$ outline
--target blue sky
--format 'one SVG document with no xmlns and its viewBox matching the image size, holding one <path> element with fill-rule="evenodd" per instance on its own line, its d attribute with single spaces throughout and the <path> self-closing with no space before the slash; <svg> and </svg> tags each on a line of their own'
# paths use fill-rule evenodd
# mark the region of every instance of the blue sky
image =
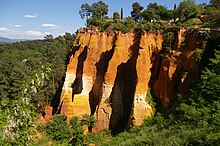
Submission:
<svg viewBox="0 0 220 146">
<path fill-rule="evenodd" d="M 63 33 L 68 32 L 74 33 L 78 28 L 85 26 L 85 20 L 82 20 L 79 14 L 79 12 L 82 3 L 87 3 L 91 4 L 99 0 L 0 0 L 0 36 L 15 39 L 42 39 L 45 35 L 50 34 L 54 36 L 62 35 Z M 131 11 L 133 2 L 138 2 L 146 8 L 147 5 L 152 2 L 156 2 L 159 4 L 164 5 L 168 8 L 172 10 L 174 3 L 179 4 L 181 0 L 103 0 L 109 7 L 109 16 L 112 16 L 113 12 L 118 11 L 119 13 L 122 7 L 124 11 L 124 16 L 129 16 Z M 204 2 L 208 3 L 210 0 L 196 0 L 197 4 Z"/>
</svg>

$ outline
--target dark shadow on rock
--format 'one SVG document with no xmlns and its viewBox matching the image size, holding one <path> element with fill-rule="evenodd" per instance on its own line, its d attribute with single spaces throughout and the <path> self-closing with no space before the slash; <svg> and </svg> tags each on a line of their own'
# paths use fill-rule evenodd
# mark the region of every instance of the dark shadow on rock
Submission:
<svg viewBox="0 0 220 146">
<path fill-rule="evenodd" d="M 163 63 L 161 66 L 161 68 L 165 67 L 163 66 L 170 67 L 165 65 L 168 64 L 172 61 L 175 61 L 174 63 L 177 65 L 171 79 L 166 83 L 169 83 L 165 86 L 160 88 L 167 90 L 166 97 L 168 102 L 165 104 L 163 103 L 163 99 L 162 99 L 158 97 L 160 101 L 158 102 L 156 107 L 157 111 L 162 113 L 166 115 L 179 104 L 180 100 L 179 95 L 183 97 L 187 94 L 189 90 L 195 83 L 198 80 L 199 76 L 199 69 L 193 58 L 193 56 L 188 56 L 186 55 L 190 53 L 189 52 L 193 51 L 197 48 L 202 48 L 202 38 L 196 33 L 198 32 L 194 32 L 190 34 L 186 34 L 185 41 L 185 45 L 178 50 L 182 53 L 178 56 L 174 56 L 175 54 L 168 53 L 163 59 Z M 173 60 L 172 57 L 176 58 Z M 167 79 L 169 78 L 168 76 Z"/>
<path fill-rule="evenodd" d="M 83 75 L 84 61 L 85 61 L 87 57 L 88 48 L 89 47 L 85 46 L 83 51 L 81 53 L 78 58 L 78 62 L 76 72 L 76 77 L 72 85 L 71 84 L 72 90 L 72 102 L 74 99 L 74 95 L 76 94 L 80 94 L 82 92 L 83 88 L 83 84 L 82 79 Z"/>
<path fill-rule="evenodd" d="M 51 102 L 52 108 L 53 106 L 52 114 L 57 114 L 61 112 L 58 110 L 61 110 L 57 108 L 59 108 L 60 100 L 62 92 L 62 88 L 64 84 L 66 75 L 66 73 L 59 82 L 58 80 L 58 90 L 57 88 L 56 93 Z M 79 46 L 71 47 L 69 52 L 66 57 L 65 65 L 68 65 L 69 63 L 70 58 L 73 54 L 73 58 L 75 54 L 80 48 L 80 44 Z M 66 68 L 67 70 L 67 67 Z"/>
<path fill-rule="evenodd" d="M 64 78 L 63 76 L 61 81 L 58 81 L 58 84 L 59 86 L 54 97 L 51 102 L 52 108 L 53 106 L 52 114 L 56 114 L 59 113 L 58 109 L 59 107 L 61 94 L 62 92 L 62 88 L 64 84 L 65 79 L 65 75 Z"/>
<path fill-rule="evenodd" d="M 115 35 L 112 42 L 112 49 L 108 51 L 102 53 L 100 59 L 96 64 L 96 68 L 97 72 L 96 74 L 96 78 L 91 91 L 89 93 L 89 101 L 90 105 L 91 115 L 94 115 L 95 111 L 96 111 L 97 107 L 101 101 L 102 96 L 103 92 L 103 88 L 104 78 L 108 68 L 109 62 L 111 60 L 114 53 L 115 48 L 115 44 L 117 37 L 116 39 L 116 35 Z"/>
<path fill-rule="evenodd" d="M 130 124 L 131 117 L 134 99 L 135 89 L 136 91 L 137 77 L 137 72 L 136 68 L 137 60 L 139 53 L 140 45 L 139 47 L 140 42 L 141 34 L 136 34 L 134 38 L 134 44 L 129 48 L 131 52 L 131 58 L 125 63 L 120 64 L 117 68 L 117 73 L 113 88 L 110 96 L 110 100 L 112 109 L 112 113 L 110 119 L 110 123 L 109 128 L 112 132 L 113 135 L 115 135 L 129 128 Z"/>
</svg>

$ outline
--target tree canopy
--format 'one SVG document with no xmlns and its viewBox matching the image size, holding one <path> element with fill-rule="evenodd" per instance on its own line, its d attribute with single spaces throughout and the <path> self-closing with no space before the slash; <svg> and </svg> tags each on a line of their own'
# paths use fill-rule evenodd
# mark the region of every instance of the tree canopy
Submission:
<svg viewBox="0 0 220 146">
<path fill-rule="evenodd" d="M 177 9 L 179 16 L 180 19 L 187 18 L 195 17 L 197 13 L 201 12 L 201 10 L 199 6 L 195 4 L 195 0 L 184 0 L 182 3 L 181 1 L 178 7 L 178 11 Z"/>
<path fill-rule="evenodd" d="M 113 15 L 113 19 L 114 21 L 119 20 L 120 20 L 120 14 L 118 12 L 114 12 Z"/>
<path fill-rule="evenodd" d="M 220 7 L 220 0 L 210 0 L 210 4 L 215 7 Z"/>
<path fill-rule="evenodd" d="M 91 14 L 92 13 L 91 6 L 87 3 L 81 5 L 81 10 L 79 10 L 79 13 L 82 19 L 86 18 L 87 20 L 88 18 Z"/>
<path fill-rule="evenodd" d="M 131 17 L 135 20 L 133 21 L 138 22 L 140 19 L 141 21 L 142 16 L 141 15 L 141 11 L 145 8 L 142 6 L 137 2 L 133 3 L 132 6 Z"/>
<path fill-rule="evenodd" d="M 108 14 L 108 5 L 102 1 L 101 0 L 97 2 L 96 2 L 91 5 L 90 5 L 87 3 L 85 3 L 81 5 L 81 10 L 80 8 L 79 13 L 82 19 L 86 18 L 87 25 L 96 25 L 96 21 L 98 21 Z"/>
</svg>

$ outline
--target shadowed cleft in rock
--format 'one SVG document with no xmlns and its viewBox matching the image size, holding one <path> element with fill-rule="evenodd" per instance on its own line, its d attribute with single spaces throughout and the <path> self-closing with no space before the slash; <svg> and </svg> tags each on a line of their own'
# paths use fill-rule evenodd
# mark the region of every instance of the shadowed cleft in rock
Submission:
<svg viewBox="0 0 220 146">
<path fill-rule="evenodd" d="M 88 48 L 89 47 L 85 46 L 83 51 L 82 52 L 79 56 L 78 58 L 78 62 L 76 72 L 76 77 L 72 85 L 72 102 L 74 99 L 74 95 L 76 94 L 80 94 L 82 92 L 83 88 L 83 84 L 82 79 L 83 73 L 84 61 L 85 61 L 87 57 Z"/>
<path fill-rule="evenodd" d="M 117 74 L 113 88 L 110 97 L 110 101 L 112 109 L 112 113 L 111 115 L 109 128 L 112 130 L 112 134 L 116 134 L 123 131 L 124 129 L 128 128 L 130 123 L 129 122 L 132 111 L 133 104 L 135 91 L 137 82 L 137 72 L 136 65 L 139 52 L 139 47 L 141 34 L 137 34 L 134 38 L 134 44 L 129 48 L 131 52 L 131 58 L 125 63 L 120 64 L 117 68 Z"/>
<path fill-rule="evenodd" d="M 100 59 L 96 64 L 96 71 L 97 69 L 96 77 L 95 81 L 92 87 L 92 89 L 89 93 L 89 101 L 90 105 L 91 115 L 94 115 L 95 111 L 96 111 L 97 107 L 100 103 L 102 98 L 103 90 L 103 88 L 104 78 L 108 68 L 109 62 L 111 60 L 114 53 L 115 48 L 115 44 L 116 36 L 115 35 L 112 43 L 112 47 L 113 46 L 111 50 L 107 51 L 102 53 Z"/>
</svg>

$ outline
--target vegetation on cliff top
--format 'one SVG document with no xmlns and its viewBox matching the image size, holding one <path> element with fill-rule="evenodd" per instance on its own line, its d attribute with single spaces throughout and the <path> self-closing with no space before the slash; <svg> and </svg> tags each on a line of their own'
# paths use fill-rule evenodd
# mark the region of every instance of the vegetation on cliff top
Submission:
<svg viewBox="0 0 220 146">
<path fill-rule="evenodd" d="M 195 4 L 195 0 L 187 0 L 180 2 L 177 6 L 175 3 L 173 10 L 170 10 L 163 6 L 156 3 L 151 3 L 145 8 L 135 1 L 132 5 L 131 17 L 129 16 L 125 18 L 121 17 L 123 14 L 123 9 L 119 15 L 119 12 L 114 12 L 112 18 L 107 17 L 108 10 L 108 5 L 101 1 L 94 3 L 91 6 L 87 3 L 81 5 L 81 9 L 79 13 L 82 19 L 86 18 L 87 27 L 98 27 L 102 31 L 106 31 L 119 30 L 125 33 L 133 29 L 139 29 L 149 31 L 156 31 L 164 29 L 171 27 L 180 27 L 198 25 L 204 26 L 205 22 L 208 24 L 213 21 L 219 18 L 220 11 L 219 6 L 219 2 L 211 0 L 209 4 L 204 3 L 197 5 Z"/>
</svg>

